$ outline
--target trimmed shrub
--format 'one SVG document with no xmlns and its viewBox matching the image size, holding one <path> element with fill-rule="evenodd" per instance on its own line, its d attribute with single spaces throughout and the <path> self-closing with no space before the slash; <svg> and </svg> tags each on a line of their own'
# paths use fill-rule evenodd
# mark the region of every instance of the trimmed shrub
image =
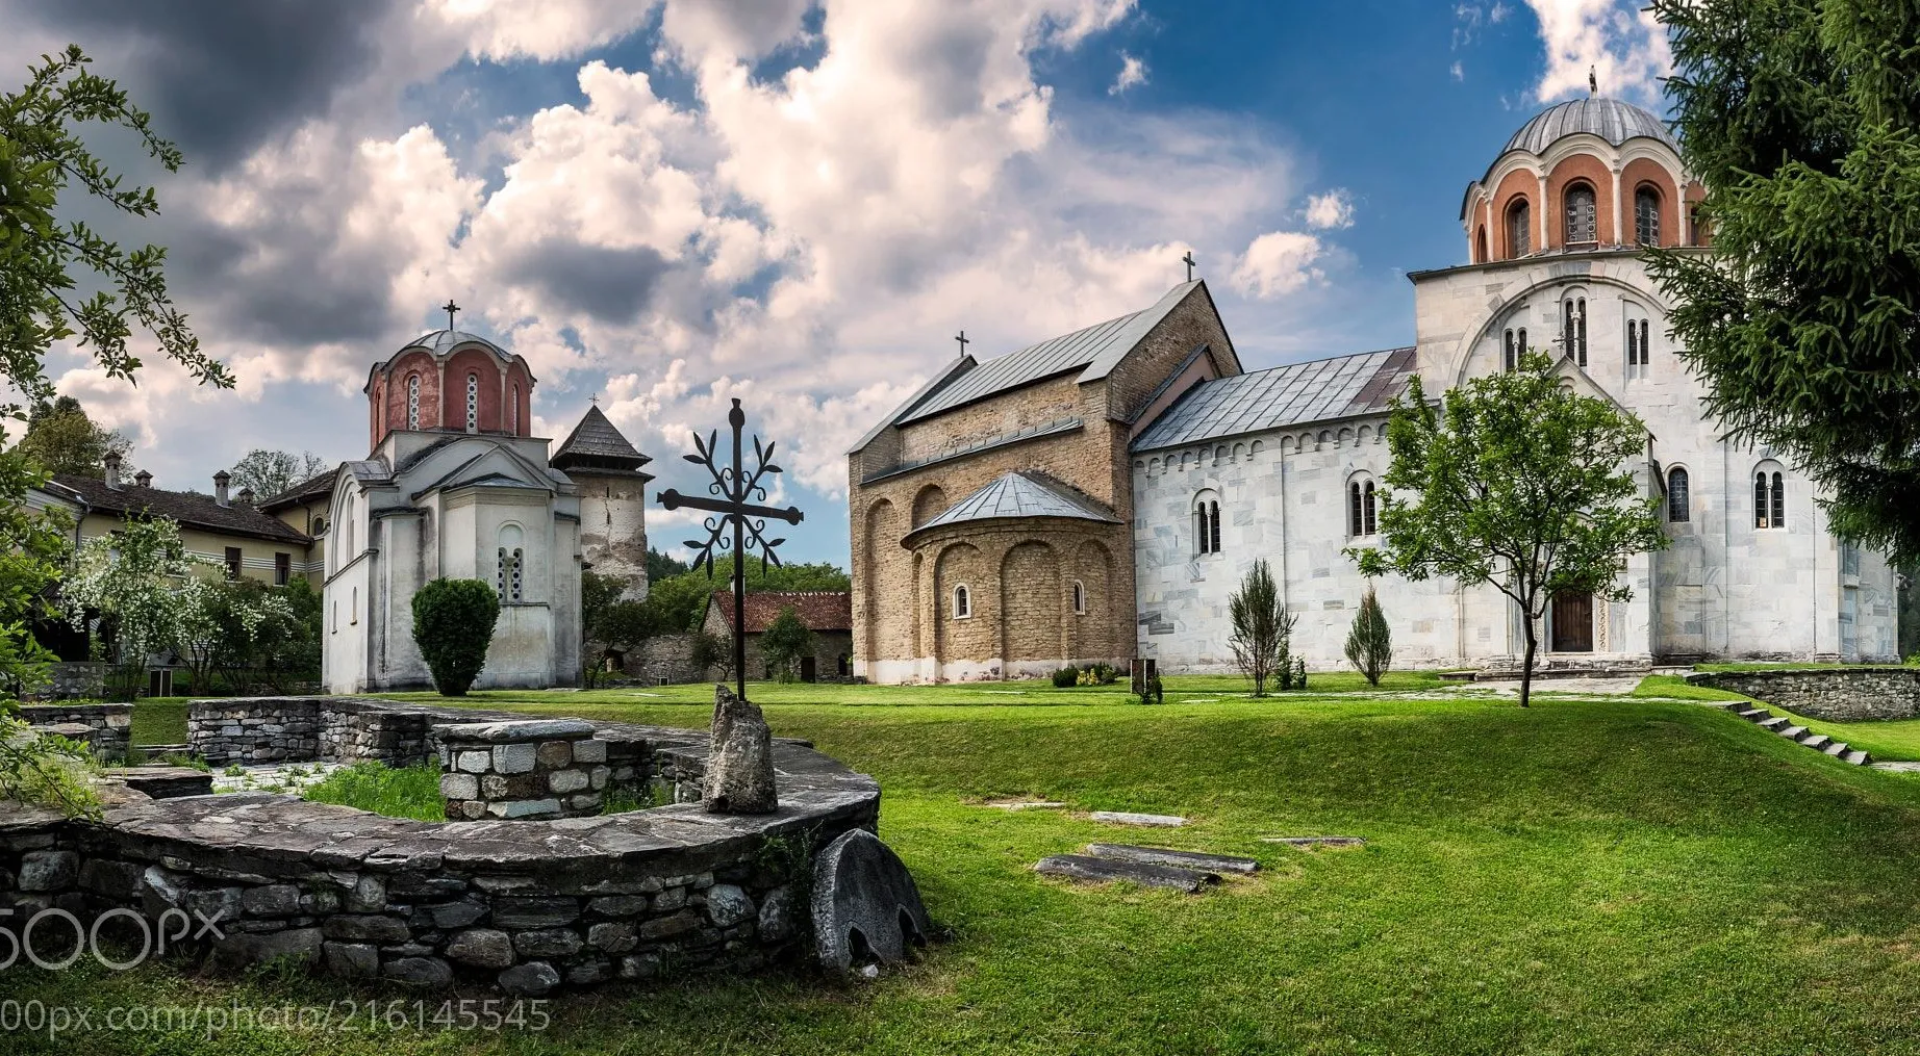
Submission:
<svg viewBox="0 0 1920 1056">
<path fill-rule="evenodd" d="M 1051 677 L 1052 684 L 1057 688 L 1066 688 L 1074 686 L 1078 683 L 1080 672 L 1075 666 L 1067 666 L 1054 671 Z"/>
<path fill-rule="evenodd" d="M 1361 602 L 1345 646 L 1345 654 L 1371 686 L 1378 686 L 1382 674 L 1389 668 L 1392 652 L 1390 631 L 1373 587 L 1369 587 Z"/>
<path fill-rule="evenodd" d="M 412 598 L 413 636 L 430 670 L 436 690 L 447 696 L 464 696 L 482 670 L 499 612 L 499 603 L 493 587 L 476 579 L 439 579 L 427 584 Z"/>
</svg>

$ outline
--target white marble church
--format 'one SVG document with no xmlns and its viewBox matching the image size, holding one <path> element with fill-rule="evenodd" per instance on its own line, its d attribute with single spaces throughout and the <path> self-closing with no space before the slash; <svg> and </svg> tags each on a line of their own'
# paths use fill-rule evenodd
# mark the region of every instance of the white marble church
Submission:
<svg viewBox="0 0 1920 1056">
<path fill-rule="evenodd" d="M 1672 546 L 1630 559 L 1621 575 L 1634 597 L 1622 605 L 1585 595 L 1556 598 L 1539 632 L 1547 664 L 1633 666 L 1714 658 L 1896 660 L 1895 576 L 1883 557 L 1833 536 L 1809 480 L 1775 453 L 1723 443 L 1667 333 L 1665 302 L 1646 272 L 1639 246 L 1704 247 L 1710 238 L 1690 204 L 1704 196 L 1656 116 L 1619 101 L 1593 97 L 1556 105 L 1525 123 L 1465 191 L 1459 216 L 1469 263 L 1414 273 L 1415 345 L 1244 372 L 1202 282 L 1176 288 L 1154 308 L 977 364 L 963 355 L 852 451 L 857 671 L 880 681 L 1008 677 L 1058 661 L 1100 660 L 1071 629 L 1094 614 L 1117 613 L 1128 650 L 1170 672 L 1232 670 L 1228 599 L 1255 560 L 1268 560 L 1298 621 L 1293 647 L 1314 668 L 1344 667 L 1343 644 L 1366 583 L 1344 550 L 1376 542 L 1378 492 L 1390 458 L 1382 433 L 1390 400 L 1416 372 L 1431 395 L 1509 366 L 1524 348 L 1551 353 L 1575 386 L 1632 410 L 1650 429 L 1649 459 L 1633 469 L 1664 515 Z M 1067 522 L 1003 510 L 950 527 L 940 509 L 967 507 L 978 481 L 1006 470 L 1034 474 L 1130 531 L 1130 577 L 1084 579 L 1026 598 L 1030 577 L 992 576 L 998 538 Z M 1525 650 L 1517 609 L 1495 590 L 1388 577 L 1377 584 L 1400 666 L 1507 667 Z M 955 611 L 942 571 L 951 565 L 997 586 L 997 611 Z M 1020 656 L 1021 626 L 1045 627 L 1046 655 Z M 997 620 L 998 636 L 967 635 L 962 618 Z M 1116 439 L 1073 444 L 1099 421 Z M 1123 451 L 1131 466 L 1104 464 Z"/>
<path fill-rule="evenodd" d="M 595 407 L 549 458 L 550 440 L 531 436 L 531 394 L 535 382 L 524 359 L 470 333 L 440 329 L 417 339 L 371 369 L 367 387 L 371 454 L 343 465 L 334 478 L 325 556 L 323 681 L 329 692 L 347 693 L 429 687 L 432 679 L 412 637 L 411 600 L 418 588 L 437 578 L 474 578 L 494 585 L 502 605 L 486 664 L 474 688 L 540 688 L 576 684 L 580 674 L 580 590 L 583 565 L 638 578 L 631 596 L 645 596 L 644 564 L 625 560 L 633 546 L 645 554 L 643 457 Z M 608 538 L 613 525 L 621 528 L 621 539 Z M 583 533 L 583 506 L 592 519 Z"/>
</svg>

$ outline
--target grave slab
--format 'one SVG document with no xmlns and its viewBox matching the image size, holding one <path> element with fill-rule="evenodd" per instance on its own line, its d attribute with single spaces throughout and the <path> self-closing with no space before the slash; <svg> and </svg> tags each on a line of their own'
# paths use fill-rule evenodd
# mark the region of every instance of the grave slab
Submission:
<svg viewBox="0 0 1920 1056">
<path fill-rule="evenodd" d="M 1140 846 L 1094 843 L 1087 845 L 1086 854 L 1093 857 L 1113 860 L 1163 865 L 1206 872 L 1224 872 L 1250 874 L 1259 870 L 1258 862 L 1252 858 Z"/>
<path fill-rule="evenodd" d="M 1092 820 L 1106 823 L 1150 827 L 1181 827 L 1188 823 L 1186 817 L 1126 812 L 1097 811 L 1090 814 Z"/>
<path fill-rule="evenodd" d="M 1165 865 L 1100 858 L 1081 855 L 1056 855 L 1041 860 L 1034 868 L 1039 874 L 1099 883 L 1126 881 L 1145 886 L 1168 888 L 1192 894 L 1219 882 L 1219 876 L 1211 873 Z"/>
</svg>

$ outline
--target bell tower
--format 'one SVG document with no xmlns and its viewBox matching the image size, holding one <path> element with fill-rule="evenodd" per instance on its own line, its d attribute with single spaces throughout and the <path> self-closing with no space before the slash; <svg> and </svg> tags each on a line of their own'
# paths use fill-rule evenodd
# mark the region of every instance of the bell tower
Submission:
<svg viewBox="0 0 1920 1056">
<path fill-rule="evenodd" d="M 644 600 L 647 594 L 645 486 L 654 478 L 640 469 L 652 459 L 635 449 L 595 404 L 586 413 L 549 462 L 551 467 L 565 473 L 578 488 L 581 507 L 580 543 L 583 558 L 593 572 L 616 576 L 627 582 L 621 600 Z"/>
</svg>

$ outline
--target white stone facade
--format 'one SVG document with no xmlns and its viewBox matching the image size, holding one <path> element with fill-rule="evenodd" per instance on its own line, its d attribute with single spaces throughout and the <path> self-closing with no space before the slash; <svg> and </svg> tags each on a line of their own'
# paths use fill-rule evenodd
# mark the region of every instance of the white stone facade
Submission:
<svg viewBox="0 0 1920 1056">
<path fill-rule="evenodd" d="M 1634 594 L 1626 604 L 1595 600 L 1590 649 L 1555 653 L 1552 627 L 1539 628 L 1546 658 L 1633 662 L 1699 658 L 1896 660 L 1894 574 L 1882 555 L 1849 548 L 1828 531 L 1811 482 L 1782 459 L 1722 442 L 1701 410 L 1702 389 L 1666 339 L 1665 309 L 1635 251 L 1610 250 L 1536 257 L 1415 274 L 1419 373 L 1431 394 L 1504 367 L 1506 333 L 1525 327 L 1532 348 L 1569 359 L 1564 366 L 1643 419 L 1653 436 L 1651 466 L 1635 467 L 1648 493 L 1666 497 L 1664 482 L 1675 468 L 1687 473 L 1686 520 L 1668 520 L 1669 550 L 1631 558 L 1623 578 Z M 1136 453 L 1133 465 L 1140 652 L 1168 671 L 1231 670 L 1227 599 L 1255 559 L 1267 558 L 1298 621 L 1293 648 L 1317 669 L 1345 666 L 1343 643 L 1366 582 L 1344 550 L 1373 540 L 1349 535 L 1348 485 L 1383 478 L 1389 460 L 1381 414 L 1214 439 L 1173 449 Z M 1465 591 L 1446 581 L 1414 583 L 1386 576 L 1376 584 L 1395 637 L 1396 663 L 1408 666 L 1473 666 L 1506 661 L 1524 650 L 1516 608 L 1489 586 Z M 1782 476 L 1784 525 L 1758 526 L 1755 474 Z M 1223 511 L 1219 552 L 1200 554 L 1193 508 L 1216 495 Z M 1560 338 L 1568 300 L 1585 305 L 1585 361 Z M 1629 363 L 1627 324 L 1645 319 L 1650 339 L 1644 363 Z"/>
</svg>

